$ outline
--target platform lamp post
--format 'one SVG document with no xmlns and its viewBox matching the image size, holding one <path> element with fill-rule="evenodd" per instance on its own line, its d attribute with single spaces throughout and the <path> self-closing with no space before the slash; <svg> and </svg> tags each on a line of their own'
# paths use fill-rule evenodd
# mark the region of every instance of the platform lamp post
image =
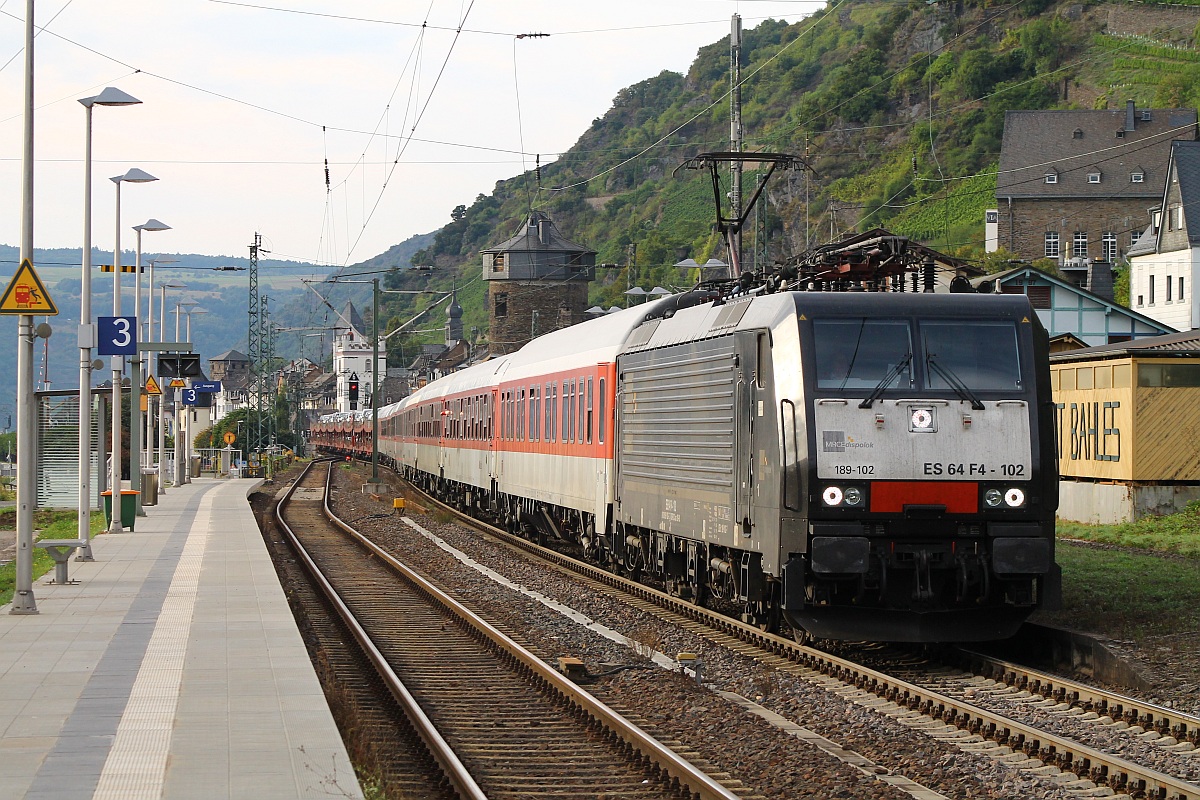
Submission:
<svg viewBox="0 0 1200 800">
<path fill-rule="evenodd" d="M 192 440 L 194 433 L 192 429 L 191 417 L 188 413 L 186 405 L 184 406 L 186 437 L 184 441 L 184 455 L 187 468 L 185 475 L 185 482 L 190 483 L 191 479 L 190 465 L 192 454 Z M 186 341 L 193 346 L 193 352 L 197 351 L 192 341 L 192 315 L 209 313 L 203 308 L 190 308 L 184 311 L 187 317 L 186 330 Z M 195 406 L 193 406 L 192 416 L 193 415 Z"/>
<path fill-rule="evenodd" d="M 85 107 L 85 136 L 84 219 L 82 255 L 80 329 L 79 428 L 78 467 L 79 477 L 78 518 L 77 539 L 86 543 L 77 552 L 76 561 L 94 561 L 90 538 L 91 502 L 91 415 L 92 345 L 95 339 L 91 307 L 92 231 L 92 113 L 94 106 L 123 106 L 140 104 L 141 101 L 114 87 L 106 87 L 100 94 L 78 100 Z"/>
<path fill-rule="evenodd" d="M 123 375 L 123 355 L 112 356 L 112 381 L 113 391 L 111 425 L 112 429 L 111 508 L 109 533 L 120 533 L 123 529 L 121 518 L 121 446 L 122 430 L 121 407 L 121 387 Z M 114 283 L 113 317 L 121 317 L 121 272 L 120 267 L 121 245 L 121 212 L 120 208 L 121 186 L 123 182 L 142 183 L 154 181 L 158 179 L 138 168 L 132 168 L 124 174 L 110 178 L 116 187 L 115 237 L 113 267 Z M 131 447 L 131 462 L 138 452 Z M 137 471 L 131 467 L 131 480 Z"/>
<path fill-rule="evenodd" d="M 186 414 L 182 411 L 181 392 L 177 388 L 174 392 L 175 440 L 174 446 L 175 464 L 173 483 L 176 487 L 184 485 L 186 471 L 182 462 L 183 458 L 183 444 L 185 433 L 183 424 L 186 420 Z M 178 301 L 175 305 L 175 341 L 182 341 L 180 325 L 182 316 L 185 308 L 198 305 L 198 301 Z"/>
<path fill-rule="evenodd" d="M 142 454 L 143 414 L 140 401 L 143 383 L 142 358 L 140 350 L 131 357 L 130 457 L 131 489 L 139 492 L 135 503 L 137 516 L 145 516 L 140 492 L 141 488 Z M 135 314 L 138 320 L 139 332 L 138 339 L 142 342 L 141 329 L 141 280 L 142 232 L 170 230 L 170 226 L 152 218 L 145 223 L 133 227 L 136 233 L 135 266 Z"/>
<path fill-rule="evenodd" d="M 161 394 L 158 399 L 153 397 L 148 398 L 148 411 L 145 422 L 145 462 L 154 466 L 153 431 L 157 429 L 157 415 L 161 413 Z M 177 263 L 178 259 L 170 258 L 150 259 L 148 293 L 148 310 L 144 341 L 154 341 L 154 269 L 156 264 Z M 157 350 L 148 354 L 146 374 L 157 376 Z M 158 483 L 158 492 L 162 494 L 161 474 Z"/>
<path fill-rule="evenodd" d="M 159 440 L 158 481 L 160 493 L 165 493 L 165 481 L 166 447 L 165 443 L 166 431 L 166 416 L 163 412 L 163 400 L 160 396 L 159 405 Z M 186 285 L 175 283 L 167 282 L 160 285 L 160 323 L 159 342 L 166 342 L 166 290 L 171 289 L 184 289 Z M 177 408 L 178 397 L 174 398 L 173 409 Z M 178 341 L 178 333 L 175 340 Z"/>
</svg>

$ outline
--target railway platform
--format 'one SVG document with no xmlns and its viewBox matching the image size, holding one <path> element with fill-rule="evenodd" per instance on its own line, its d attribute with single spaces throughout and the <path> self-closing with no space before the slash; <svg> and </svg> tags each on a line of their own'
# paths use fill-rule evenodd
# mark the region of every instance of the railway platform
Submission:
<svg viewBox="0 0 1200 800">
<path fill-rule="evenodd" d="M 34 584 L 38 615 L 9 615 L 7 606 L 0 607 L 0 799 L 60 800 L 86 798 L 245 798 L 362 797 L 357 781 L 246 497 L 260 481 L 199 479 L 163 494 L 131 532 L 102 535 L 93 540 L 94 562 L 69 562 L 69 584 L 53 585 L 53 570 Z"/>
</svg>

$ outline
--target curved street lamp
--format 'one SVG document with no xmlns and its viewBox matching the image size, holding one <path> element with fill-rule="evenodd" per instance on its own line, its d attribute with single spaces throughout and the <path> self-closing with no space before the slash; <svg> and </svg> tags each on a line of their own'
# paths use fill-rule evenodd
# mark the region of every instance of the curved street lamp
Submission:
<svg viewBox="0 0 1200 800">
<path fill-rule="evenodd" d="M 143 361 L 140 348 L 131 358 L 131 376 L 132 398 L 130 412 L 130 459 L 131 489 L 141 490 L 142 461 L 143 445 L 142 441 L 144 421 L 140 399 L 144 380 L 142 368 Z M 170 230 L 170 226 L 152 218 L 145 223 L 133 227 L 136 233 L 135 268 L 135 313 L 139 330 L 138 338 L 140 342 L 149 340 L 141 335 L 141 281 L 142 232 Z M 140 490 L 135 503 L 137 516 L 145 516 Z"/>
<path fill-rule="evenodd" d="M 163 412 L 164 407 L 163 398 L 161 395 L 158 402 L 159 454 L 157 468 L 159 493 L 165 493 L 165 480 L 167 476 L 165 472 L 166 456 L 166 447 L 165 443 L 166 431 L 166 416 Z M 166 307 L 166 290 L 171 289 L 179 289 L 186 288 L 184 284 L 165 282 L 160 285 L 160 323 L 159 342 L 165 341 Z"/>
<path fill-rule="evenodd" d="M 91 305 L 92 205 L 92 112 L 95 105 L 116 107 L 140 104 L 140 100 L 114 87 L 106 87 L 99 95 L 78 99 L 85 109 L 85 142 L 84 213 L 80 327 L 88 332 L 80 338 L 80 367 L 78 419 L 79 423 L 78 469 L 79 473 L 78 519 L 77 538 L 85 543 L 76 556 L 77 561 L 93 561 L 90 539 L 91 485 L 91 368 L 92 316 Z"/>
<path fill-rule="evenodd" d="M 112 415 L 111 502 L 110 533 L 120 533 L 123 529 L 121 518 L 121 469 L 122 461 L 121 446 L 122 430 L 121 407 L 121 387 L 123 376 L 123 356 L 112 356 L 113 394 Z M 158 179 L 135 166 L 122 175 L 110 178 L 116 189 L 116 201 L 115 212 L 116 226 L 113 267 L 114 283 L 113 317 L 121 317 L 121 272 L 120 267 L 121 245 L 121 184 L 125 182 L 142 183 L 154 181 Z M 131 489 L 140 489 L 140 468 L 135 469 L 131 463 Z M 131 394 L 134 405 L 139 405 L 137 389 L 131 386 Z M 137 455 L 131 431 L 131 462 Z"/>
</svg>

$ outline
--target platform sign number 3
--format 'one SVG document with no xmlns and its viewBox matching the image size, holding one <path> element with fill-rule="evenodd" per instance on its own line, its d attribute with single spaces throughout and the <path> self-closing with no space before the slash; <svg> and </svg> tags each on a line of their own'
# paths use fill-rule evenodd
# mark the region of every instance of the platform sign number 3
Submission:
<svg viewBox="0 0 1200 800">
<path fill-rule="evenodd" d="M 98 317 L 98 355 L 118 356 L 135 355 L 138 349 L 137 334 L 137 318 L 133 316 L 122 316 L 118 317 Z"/>
</svg>

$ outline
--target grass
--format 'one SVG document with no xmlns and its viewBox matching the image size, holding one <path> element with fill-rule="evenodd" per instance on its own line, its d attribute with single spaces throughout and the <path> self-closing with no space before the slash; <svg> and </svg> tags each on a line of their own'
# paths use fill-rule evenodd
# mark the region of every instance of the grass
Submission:
<svg viewBox="0 0 1200 800">
<path fill-rule="evenodd" d="M 1179 513 L 1115 525 L 1090 525 L 1059 521 L 1056 559 L 1063 569 L 1063 611 L 1038 613 L 1034 621 L 1136 642 L 1151 636 L 1200 630 L 1200 503 L 1192 503 Z M 1062 540 L 1073 539 L 1130 549 L 1100 548 Z"/>
<path fill-rule="evenodd" d="M 1063 571 L 1063 610 L 1055 612 L 1038 612 L 1034 621 L 1113 638 L 1137 641 L 1153 636 L 1200 630 L 1200 560 L 1162 558 L 1156 555 L 1109 549 L 1098 549 L 1060 541 L 1055 556 Z"/>
<path fill-rule="evenodd" d="M 77 512 L 68 510 L 44 509 L 34 512 L 34 526 L 37 539 L 75 539 L 77 535 Z M 0 567 L 0 606 L 6 605 L 12 600 L 15 589 L 16 569 L 15 562 Z M 55 567 L 53 559 L 42 549 L 34 548 L 33 555 L 33 578 L 36 579 Z M 15 528 L 15 509 L 5 509 L 0 515 L 0 529 L 11 530 Z M 90 529 L 93 537 L 104 531 L 104 520 L 102 512 L 93 512 Z"/>
<path fill-rule="evenodd" d="M 1111 525 L 1090 525 L 1079 523 L 1059 521 L 1056 534 L 1061 538 L 1081 539 L 1099 543 L 1166 552 L 1200 559 L 1200 502 L 1191 502 L 1182 511 L 1172 515 L 1145 518 L 1136 522 Z"/>
</svg>

